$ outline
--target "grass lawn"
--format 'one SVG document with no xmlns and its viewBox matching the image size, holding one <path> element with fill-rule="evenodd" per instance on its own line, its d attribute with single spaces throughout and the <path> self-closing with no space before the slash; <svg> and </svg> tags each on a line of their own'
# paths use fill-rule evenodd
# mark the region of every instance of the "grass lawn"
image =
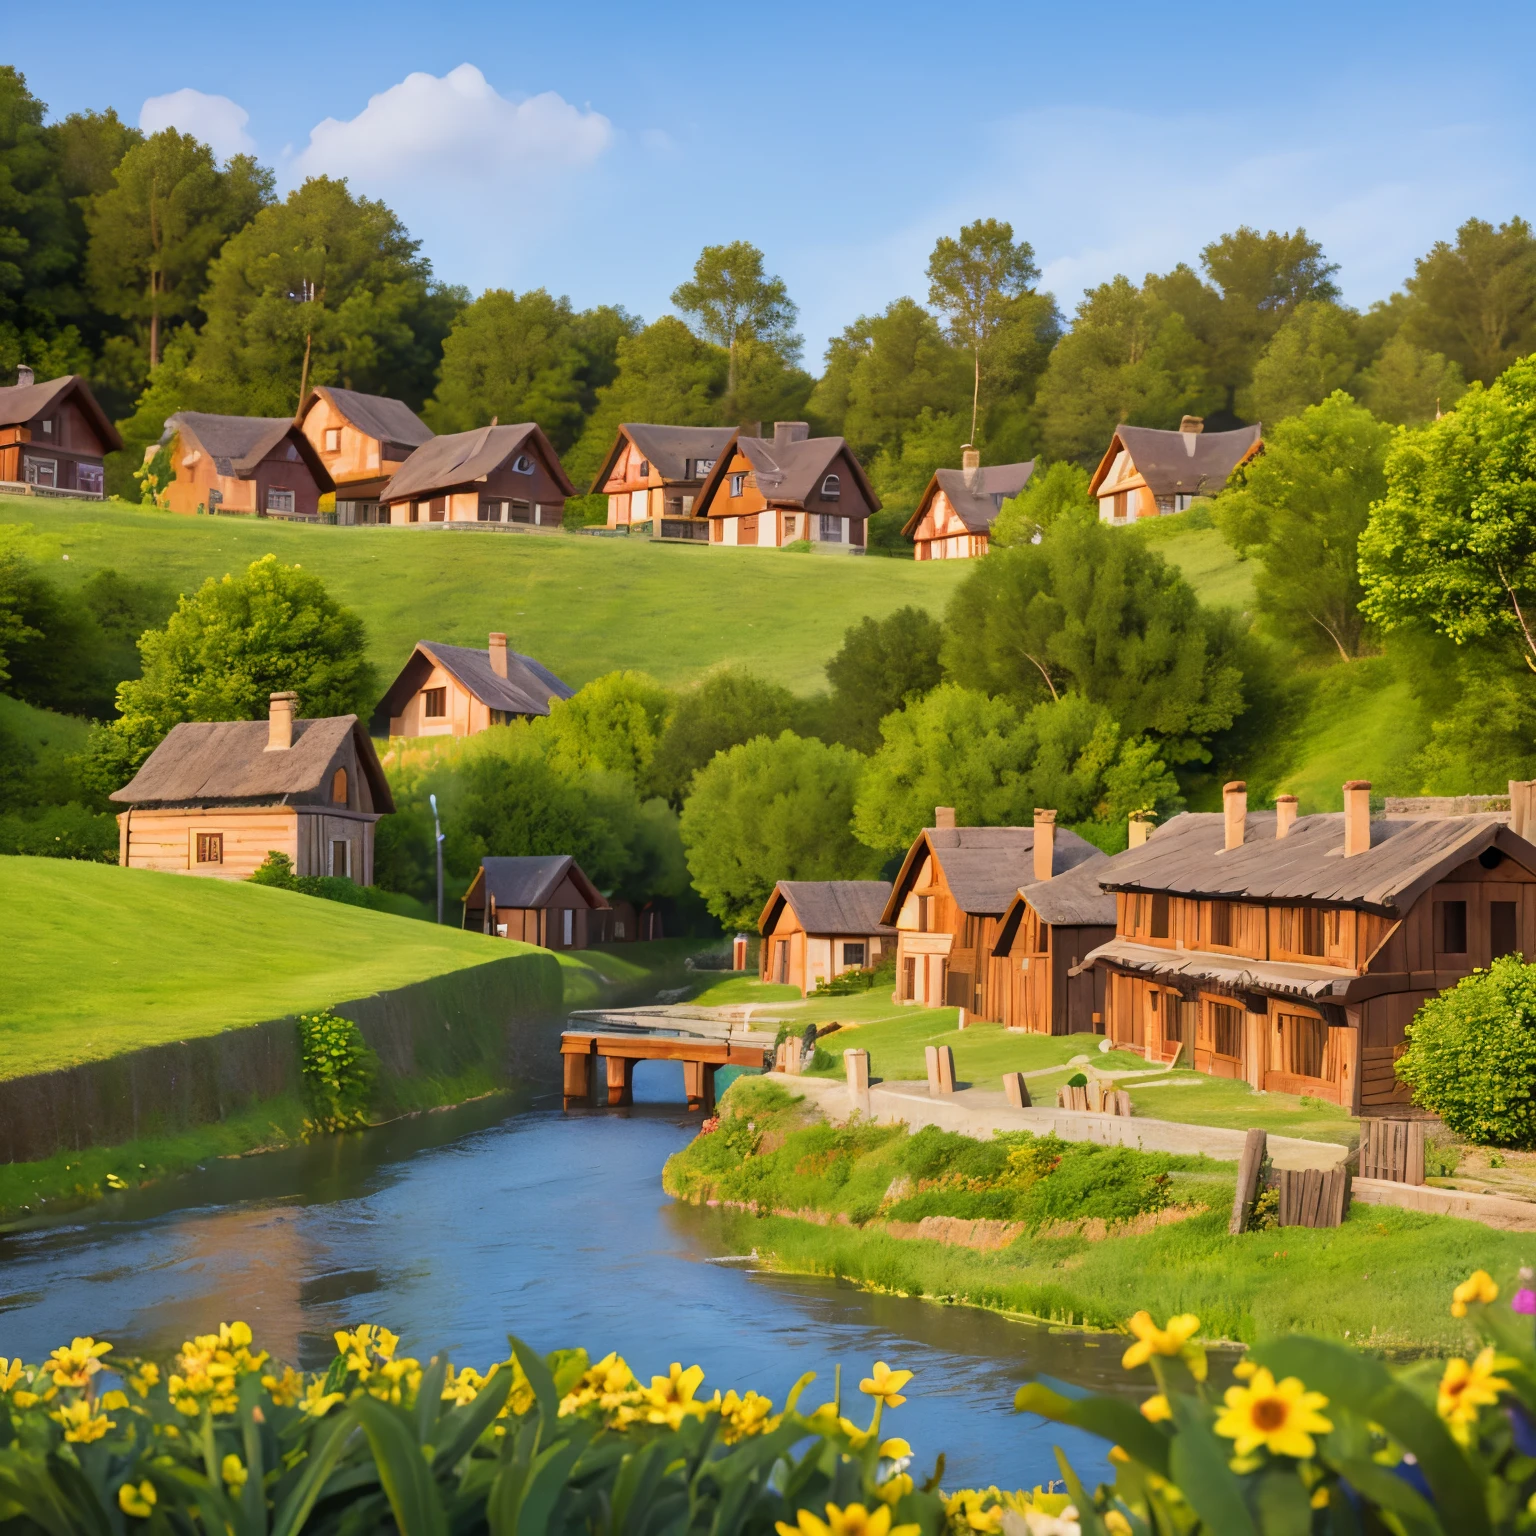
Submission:
<svg viewBox="0 0 1536 1536">
<path fill-rule="evenodd" d="M 1176 514 L 1173 519 L 1159 519 L 1138 529 L 1139 536 L 1147 538 L 1158 552 L 1181 572 L 1205 604 L 1216 607 L 1230 607 L 1245 612 L 1252 607 L 1254 595 L 1254 563 L 1239 558 L 1217 529 L 1178 526 Z"/>
</svg>

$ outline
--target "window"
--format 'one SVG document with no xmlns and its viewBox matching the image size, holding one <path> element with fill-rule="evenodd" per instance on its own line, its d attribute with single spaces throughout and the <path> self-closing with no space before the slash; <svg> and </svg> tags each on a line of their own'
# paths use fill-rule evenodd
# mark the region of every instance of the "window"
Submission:
<svg viewBox="0 0 1536 1536">
<path fill-rule="evenodd" d="M 513 499 L 510 504 L 510 519 L 513 523 L 522 524 L 531 524 L 534 520 L 532 505 L 528 501 Z"/>
<path fill-rule="evenodd" d="M 785 514 L 783 524 L 784 532 L 783 536 L 786 542 L 796 540 L 798 536 L 798 516 L 794 514 Z"/>
<path fill-rule="evenodd" d="M 918 932 L 930 932 L 931 910 L 931 897 L 924 895 L 920 895 L 916 898 L 917 906 Z"/>
<path fill-rule="evenodd" d="M 843 519 L 838 515 L 819 514 L 820 538 L 821 542 L 838 543 L 843 543 Z"/>
<path fill-rule="evenodd" d="M 76 487 L 80 490 L 97 496 L 104 493 L 104 468 L 98 465 L 76 464 Z"/>
<path fill-rule="evenodd" d="M 845 942 L 842 947 L 842 960 L 845 968 L 863 968 L 866 963 L 866 946 L 864 942 Z"/>
<path fill-rule="evenodd" d="M 824 478 L 821 485 L 821 497 L 825 500 L 837 500 L 840 496 L 840 477 L 834 473 L 829 473 Z"/>
<path fill-rule="evenodd" d="M 1183 1043 L 1186 1038 L 1186 1016 L 1195 1006 L 1170 995 L 1164 1014 L 1163 1023 L 1163 1038 L 1166 1043 Z"/>
<path fill-rule="evenodd" d="M 1305 1015 L 1281 1014 L 1276 1016 L 1275 1033 L 1271 1057 L 1272 1069 L 1290 1075 L 1322 1079 L 1327 1077 L 1326 1054 L 1328 1031 L 1326 1024 L 1320 1019 Z"/>
<path fill-rule="evenodd" d="M 54 421 L 51 419 L 43 419 L 40 424 L 43 435 L 51 437 L 54 432 Z"/>
<path fill-rule="evenodd" d="M 701 480 L 713 470 L 716 461 L 711 459 L 696 459 L 691 462 L 692 473 L 687 478 L 697 479 Z"/>
<path fill-rule="evenodd" d="M 425 718 L 436 719 L 446 718 L 446 686 L 424 689 L 422 696 Z"/>
<path fill-rule="evenodd" d="M 1517 925 L 1517 903 L 1509 901 L 1491 901 L 1489 905 L 1489 928 L 1492 959 L 1517 952 L 1519 948 Z"/>
<path fill-rule="evenodd" d="M 1170 932 L 1170 897 L 1163 893 L 1156 893 L 1151 896 L 1150 927 L 1149 937 L 1168 939 Z"/>
<path fill-rule="evenodd" d="M 1341 943 L 1341 913 L 1337 910 L 1310 907 L 1283 909 L 1280 915 L 1280 948 L 1293 954 L 1322 957 L 1338 949 Z"/>
<path fill-rule="evenodd" d="M 336 427 L 324 428 L 324 451 L 330 453 L 336 453 L 340 451 L 341 429 Z"/>
<path fill-rule="evenodd" d="M 331 787 L 331 797 L 332 803 L 343 806 L 347 804 L 348 794 L 348 781 L 346 769 L 339 766 L 333 775 Z"/>
<path fill-rule="evenodd" d="M 1211 906 L 1211 929 L 1210 942 L 1214 945 L 1231 946 L 1233 942 L 1232 933 L 1232 908 L 1230 903 L 1223 901 L 1212 901 Z"/>
<path fill-rule="evenodd" d="M 908 1001 L 915 1000 L 915 988 L 916 962 L 914 957 L 905 957 L 903 963 L 903 982 L 902 991 L 903 999 Z"/>
<path fill-rule="evenodd" d="M 270 513 L 293 513 L 296 508 L 296 499 L 294 490 L 276 486 L 268 488 L 266 495 L 266 510 Z"/>
<path fill-rule="evenodd" d="M 565 947 L 573 946 L 574 938 L 574 911 L 570 909 L 562 909 L 562 941 Z"/>
<path fill-rule="evenodd" d="M 1467 953 L 1467 904 L 1465 900 L 1436 902 L 1436 926 L 1439 952 L 1450 955 L 1461 955 Z"/>
<path fill-rule="evenodd" d="M 485 522 L 502 522 L 505 518 L 506 502 L 498 500 L 489 500 L 482 498 L 479 503 L 478 512 L 478 520 Z"/>
<path fill-rule="evenodd" d="M 221 833 L 197 833 L 196 838 L 196 862 L 200 865 L 209 864 L 218 865 L 223 863 L 223 837 Z"/>
<path fill-rule="evenodd" d="M 412 501 L 409 506 L 408 519 L 410 523 L 417 523 L 420 519 L 420 510 L 421 506 L 420 502 Z"/>
<path fill-rule="evenodd" d="M 743 495 L 746 477 L 745 473 L 732 473 L 729 478 L 730 484 L 729 494 L 733 498 L 738 498 Z"/>
<path fill-rule="evenodd" d="M 1234 1060 L 1240 1060 L 1242 1056 L 1242 1014 L 1240 1009 L 1231 1005 L 1207 1003 L 1211 1027 L 1212 1050 L 1214 1054 Z"/>
<path fill-rule="evenodd" d="M 523 475 L 532 475 L 536 468 L 533 460 L 528 454 L 519 454 L 513 461 L 512 468 L 514 472 Z"/>
<path fill-rule="evenodd" d="M 25 454 L 23 471 L 25 481 L 30 484 L 42 487 L 57 487 L 57 461 L 50 459 L 44 459 Z"/>
<path fill-rule="evenodd" d="M 352 875 L 352 863 L 351 854 L 352 844 L 350 840 L 336 839 L 330 841 L 330 851 L 329 874 L 334 877 L 342 877 L 350 879 Z"/>
<path fill-rule="evenodd" d="M 642 459 L 638 466 L 638 473 L 641 478 L 647 477 L 650 473 L 650 466 L 647 460 Z"/>
</svg>

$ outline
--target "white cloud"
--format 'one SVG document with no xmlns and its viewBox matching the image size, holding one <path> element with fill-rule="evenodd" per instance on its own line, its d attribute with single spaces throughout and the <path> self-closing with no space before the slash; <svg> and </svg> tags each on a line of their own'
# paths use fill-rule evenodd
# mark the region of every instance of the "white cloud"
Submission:
<svg viewBox="0 0 1536 1536">
<path fill-rule="evenodd" d="M 139 118 L 139 127 L 149 135 L 171 126 L 208 144 L 220 158 L 226 159 L 232 155 L 255 152 L 255 143 L 246 131 L 250 114 L 226 96 L 208 94 L 192 88 L 185 88 L 171 93 L 150 98 L 144 102 Z"/>
</svg>

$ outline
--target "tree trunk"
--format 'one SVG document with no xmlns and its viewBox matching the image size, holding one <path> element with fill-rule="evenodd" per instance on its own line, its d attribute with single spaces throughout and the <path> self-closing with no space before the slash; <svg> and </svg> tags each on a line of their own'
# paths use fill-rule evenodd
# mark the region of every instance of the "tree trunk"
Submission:
<svg viewBox="0 0 1536 1536">
<path fill-rule="evenodd" d="M 307 383 L 311 353 L 312 333 L 306 333 L 306 346 L 301 373 L 301 383 L 295 417 L 302 409 L 303 403 L 307 393 Z"/>
<path fill-rule="evenodd" d="M 974 447 L 976 443 L 976 435 L 979 401 L 979 346 L 973 349 L 974 371 L 973 400 L 973 412 L 971 432 L 969 442 Z"/>
</svg>

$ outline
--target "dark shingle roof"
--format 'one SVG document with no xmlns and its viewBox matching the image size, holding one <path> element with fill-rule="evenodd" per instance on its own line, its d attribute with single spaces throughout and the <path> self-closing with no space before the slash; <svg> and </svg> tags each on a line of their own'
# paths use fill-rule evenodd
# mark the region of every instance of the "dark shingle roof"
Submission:
<svg viewBox="0 0 1536 1536">
<path fill-rule="evenodd" d="M 531 856 L 487 856 L 482 859 L 480 872 L 465 899 L 479 890 L 482 902 L 486 892 L 500 908 L 538 908 L 548 901 L 568 874 L 592 907 L 606 907 L 606 902 L 570 855 L 535 855 Z"/>
<path fill-rule="evenodd" d="M 403 401 L 332 386 L 316 386 L 299 419 L 307 415 L 315 397 L 325 397 L 343 417 L 366 435 L 384 444 L 397 446 L 408 452 L 433 438 L 433 432 Z"/>
<path fill-rule="evenodd" d="M 760 929 L 781 900 L 789 904 L 806 933 L 831 935 L 893 933 L 894 929 L 881 921 L 892 887 L 889 881 L 779 881 L 759 923 Z"/>
<path fill-rule="evenodd" d="M 1111 860 L 1099 850 L 1095 850 L 1071 870 L 1048 881 L 1028 884 L 1021 887 L 1017 895 L 1032 906 L 1044 922 L 1054 925 L 1073 926 L 1115 926 L 1116 906 L 1114 895 L 1104 892 L 1100 882 Z M 1063 832 L 1058 830 L 1058 842 Z"/>
<path fill-rule="evenodd" d="M 1154 495 L 1214 494 L 1224 486 L 1236 465 L 1262 440 L 1260 423 L 1226 432 L 1194 433 L 1121 425 L 1116 428 L 1116 435 Z"/>
<path fill-rule="evenodd" d="M 257 418 L 186 411 L 175 413 L 166 420 L 162 443 L 179 433 L 209 455 L 219 475 L 248 478 L 279 443 L 289 437 L 297 456 L 307 464 L 323 492 L 333 488 L 333 482 L 314 449 L 292 418 Z"/>
<path fill-rule="evenodd" d="M 1033 879 L 1034 827 L 965 827 L 924 830 L 908 852 L 883 915 L 885 921 L 894 923 L 922 851 L 931 850 L 961 911 L 971 914 L 1001 914 L 1009 908 L 1021 886 Z M 1102 856 L 1099 850 L 1068 828 L 1056 828 L 1053 857 L 1053 877 L 1061 875 L 1085 862 Z"/>
<path fill-rule="evenodd" d="M 468 485 L 495 471 L 523 448 L 536 445 L 546 466 L 567 497 L 576 494 L 551 444 L 535 422 L 491 426 L 433 438 L 416 448 L 391 478 L 384 494 L 390 502 L 440 493 L 453 487 Z"/>
<path fill-rule="evenodd" d="M 84 378 L 72 374 L 39 383 L 0 387 L 0 426 L 22 426 L 72 395 L 91 419 L 99 436 L 109 450 L 122 449 L 123 443 L 121 437 L 92 394 Z"/>
<path fill-rule="evenodd" d="M 716 461 L 735 433 L 728 427 L 697 427 L 626 423 L 620 429 L 628 435 L 650 464 L 668 480 L 687 479 L 687 461 L 701 459 Z"/>
<path fill-rule="evenodd" d="M 1347 996 L 1355 973 L 1335 967 L 1260 960 L 1217 952 L 1170 950 L 1117 937 L 1093 949 L 1072 971 L 1077 975 L 1099 961 L 1130 971 L 1171 979 L 1178 978 L 1239 991 L 1256 990 L 1317 1000 Z"/>
<path fill-rule="evenodd" d="M 492 669 L 489 651 L 424 641 L 417 643 L 489 707 L 520 715 L 548 715 L 551 700 L 570 698 L 575 691 L 534 659 L 509 650 L 507 654 L 508 677 L 503 679 Z"/>
<path fill-rule="evenodd" d="M 913 515 L 902 531 L 909 537 L 925 514 L 937 491 L 941 490 L 968 531 L 974 534 L 987 534 L 995 520 L 1003 501 L 1018 494 L 1025 486 L 1033 473 L 1035 460 L 1012 464 L 983 467 L 975 471 L 946 468 L 937 469 Z"/>
</svg>

